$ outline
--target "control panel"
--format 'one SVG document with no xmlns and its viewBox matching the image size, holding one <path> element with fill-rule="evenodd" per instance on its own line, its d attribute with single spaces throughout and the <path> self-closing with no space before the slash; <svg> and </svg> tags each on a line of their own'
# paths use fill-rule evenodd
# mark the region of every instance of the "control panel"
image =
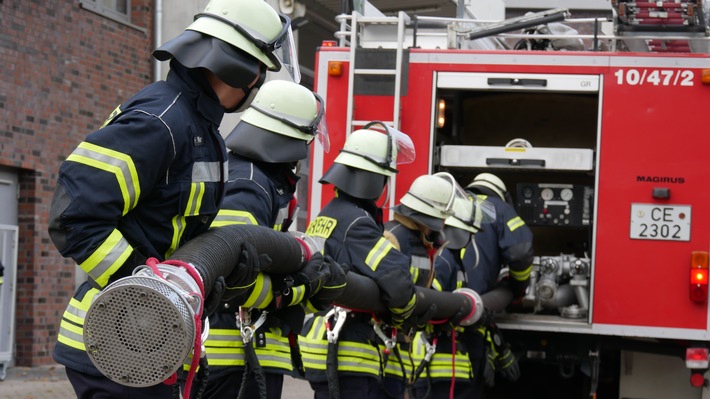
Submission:
<svg viewBox="0 0 710 399">
<path fill-rule="evenodd" d="M 516 207 L 521 218 L 530 226 L 546 226 L 579 227 L 590 226 L 592 218 L 591 212 L 593 203 L 593 188 L 589 186 L 572 184 L 540 183 L 519 183 L 516 187 Z"/>
</svg>

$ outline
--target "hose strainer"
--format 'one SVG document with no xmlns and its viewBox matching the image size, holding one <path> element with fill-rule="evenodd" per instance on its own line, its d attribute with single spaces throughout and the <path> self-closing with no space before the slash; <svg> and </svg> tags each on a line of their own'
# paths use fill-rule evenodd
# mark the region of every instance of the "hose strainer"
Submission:
<svg viewBox="0 0 710 399">
<path fill-rule="evenodd" d="M 87 312 L 84 330 L 84 340 L 89 358 L 102 374 L 119 384 L 136 387 L 144 387 L 158 384 L 169 378 L 183 364 L 192 350 L 195 337 L 195 313 L 202 305 L 199 286 L 184 268 L 169 265 L 157 264 L 162 277 L 158 276 L 148 267 L 138 267 L 132 276 L 120 279 L 108 286 L 95 297 Z"/>
</svg>

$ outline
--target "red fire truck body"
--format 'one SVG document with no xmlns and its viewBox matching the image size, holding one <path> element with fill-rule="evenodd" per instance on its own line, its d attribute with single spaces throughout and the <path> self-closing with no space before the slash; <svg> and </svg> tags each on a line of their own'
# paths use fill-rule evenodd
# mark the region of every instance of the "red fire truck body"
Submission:
<svg viewBox="0 0 710 399">
<path fill-rule="evenodd" d="M 520 215 L 533 231 L 536 259 L 524 308 L 501 313 L 499 323 L 525 362 L 538 360 L 555 365 L 566 378 L 566 367 L 594 364 L 601 357 L 602 376 L 612 368 L 612 389 L 620 396 L 661 397 L 678 382 L 662 383 L 654 375 L 671 375 L 670 370 L 685 370 L 680 389 L 709 390 L 690 387 L 687 376 L 706 373 L 708 363 L 682 363 L 696 356 L 706 360 L 710 328 L 708 313 L 707 253 L 710 242 L 710 155 L 710 118 L 710 58 L 705 54 L 681 53 L 634 53 L 618 51 L 541 51 L 411 47 L 413 38 L 400 34 L 397 45 L 367 45 L 364 36 L 354 50 L 355 36 L 348 36 L 351 46 L 322 47 L 317 51 L 315 89 L 324 98 L 332 151 L 326 153 L 317 145 L 311 155 L 308 209 L 310 221 L 332 197 L 332 189 L 317 182 L 333 161 L 348 134 L 366 121 L 383 120 L 411 136 L 416 147 L 416 161 L 400 167 L 388 205 L 397 203 L 417 175 L 448 170 L 465 186 L 478 172 L 493 172 L 504 180 Z M 646 371 L 645 377 L 632 383 L 642 369 L 641 361 L 659 365 L 661 371 Z M 600 383 L 593 370 L 585 375 L 594 387 Z M 674 363 L 666 356 L 646 358 L 644 353 L 675 356 Z"/>
</svg>

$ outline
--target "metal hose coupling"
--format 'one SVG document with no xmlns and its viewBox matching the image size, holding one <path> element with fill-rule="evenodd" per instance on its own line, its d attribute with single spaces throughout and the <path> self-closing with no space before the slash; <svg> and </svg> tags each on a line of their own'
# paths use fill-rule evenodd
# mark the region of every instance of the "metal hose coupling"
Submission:
<svg viewBox="0 0 710 399">
<path fill-rule="evenodd" d="M 122 385 L 136 387 L 152 386 L 162 382 L 170 377 L 183 365 L 193 348 L 196 331 L 195 315 L 201 311 L 203 305 L 198 282 L 188 272 L 184 267 L 157 263 L 158 276 L 149 266 L 140 266 L 135 269 L 133 275 L 120 279 L 109 285 L 95 297 L 87 312 L 84 328 L 84 340 L 89 358 L 104 376 Z"/>
<path fill-rule="evenodd" d="M 484 304 L 479 294 L 473 290 L 467 287 L 463 287 L 455 290 L 452 292 L 457 294 L 464 295 L 470 298 L 472 304 L 472 308 L 469 314 L 460 321 L 459 324 L 461 326 L 469 326 L 474 324 L 479 321 L 482 317 L 484 312 Z"/>
</svg>

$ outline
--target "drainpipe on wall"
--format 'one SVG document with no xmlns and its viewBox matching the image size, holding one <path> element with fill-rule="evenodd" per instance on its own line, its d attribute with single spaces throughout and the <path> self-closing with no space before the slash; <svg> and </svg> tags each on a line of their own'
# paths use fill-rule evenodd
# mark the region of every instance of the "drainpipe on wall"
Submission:
<svg viewBox="0 0 710 399">
<path fill-rule="evenodd" d="M 154 48 L 158 48 L 162 43 L 162 23 L 163 13 L 162 9 L 163 1 L 161 0 L 155 0 L 154 27 Z M 157 81 L 161 80 L 161 64 L 158 60 L 151 56 L 153 63 L 153 80 Z"/>
</svg>

